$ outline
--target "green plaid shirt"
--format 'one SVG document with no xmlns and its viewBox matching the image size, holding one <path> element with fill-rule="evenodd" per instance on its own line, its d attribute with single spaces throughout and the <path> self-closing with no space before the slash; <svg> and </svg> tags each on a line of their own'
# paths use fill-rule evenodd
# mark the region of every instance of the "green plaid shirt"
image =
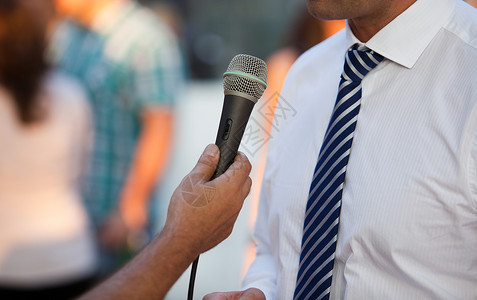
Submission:
<svg viewBox="0 0 477 300">
<path fill-rule="evenodd" d="M 117 207 L 119 197 L 131 164 L 141 128 L 141 112 L 146 109 L 156 107 L 171 107 L 182 80 L 182 65 L 176 41 L 169 29 L 154 16 L 152 12 L 132 2 L 125 5 L 113 15 L 108 11 L 93 24 L 93 31 L 88 30 L 68 21 L 60 25 L 52 41 L 52 58 L 60 69 L 78 78 L 85 86 L 89 93 L 94 115 L 95 141 L 90 167 L 85 180 L 83 191 L 86 206 L 92 218 L 94 224 L 99 225 L 109 213 Z"/>
</svg>

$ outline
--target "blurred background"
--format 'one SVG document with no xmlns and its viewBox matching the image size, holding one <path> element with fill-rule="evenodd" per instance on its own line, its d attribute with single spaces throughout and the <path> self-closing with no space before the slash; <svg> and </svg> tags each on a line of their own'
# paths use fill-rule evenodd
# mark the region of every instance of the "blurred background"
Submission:
<svg viewBox="0 0 477 300">
<path fill-rule="evenodd" d="M 142 0 L 144 4 L 157 8 L 158 12 L 170 13 L 184 46 L 190 66 L 190 74 L 192 79 L 217 79 L 221 76 L 233 56 L 239 53 L 247 53 L 261 58 L 265 58 L 282 44 L 288 27 L 298 11 L 304 8 L 304 1 L 298 0 L 280 0 L 276 1 L 268 0 L 257 1 L 251 0 L 236 1 L 204 0 L 199 1 L 185 0 Z"/>
<path fill-rule="evenodd" d="M 253 187 L 230 237 L 220 245 L 200 257 L 195 287 L 195 300 L 211 292 L 239 290 L 242 279 L 254 256 L 252 234 L 267 146 L 273 119 L 298 117 L 290 99 L 281 99 L 280 92 L 286 74 L 298 55 L 345 27 L 345 21 L 317 21 L 307 14 L 304 0 L 139 0 L 99 0 L 95 1 L 69 0 L 0 0 L 0 9 L 0 20 L 0 50 L 11 44 L 14 52 L 0 51 L 0 103 L 9 123 L 0 133 L 8 149 L 0 153 L 0 195 L 0 219 L 15 216 L 0 224 L 0 289 L 47 288 L 69 284 L 64 278 L 81 283 L 83 288 L 114 271 L 139 250 L 164 224 L 170 197 L 183 178 L 192 168 L 207 144 L 214 143 L 223 103 L 222 75 L 231 59 L 238 53 L 250 54 L 266 60 L 268 67 L 268 89 L 254 108 L 240 148 L 252 162 Z M 37 53 L 40 41 L 28 48 L 35 56 L 25 51 L 18 61 L 24 65 L 25 57 L 45 57 L 46 62 L 36 66 L 38 78 L 51 77 L 45 70 L 55 70 L 74 79 L 75 83 L 55 78 L 45 91 L 40 82 L 17 74 L 21 68 L 11 73 L 2 72 L 16 49 L 27 48 L 29 39 L 43 34 L 47 37 L 44 52 Z M 12 274 L 24 257 L 60 264 L 59 258 L 44 249 L 52 249 L 78 257 L 78 248 L 88 255 L 76 265 L 62 270 L 53 269 L 46 264 L 22 264 L 24 273 Z M 38 118 L 36 112 L 61 105 L 52 100 L 45 106 L 44 95 L 48 98 L 75 98 L 79 103 L 60 110 L 63 118 L 54 119 L 53 113 Z M 165 298 L 172 300 L 186 299 L 190 273 L 188 269 Z M 64 194 L 55 192 L 58 200 L 48 204 L 49 211 L 45 210 L 45 199 L 52 199 L 50 190 L 41 200 L 41 189 L 48 184 L 67 186 L 68 206 L 64 202 Z M 37 148 L 40 143 L 44 152 L 39 151 L 33 166 L 28 154 L 11 158 L 13 154 Z M 65 206 L 71 211 L 70 226 L 66 226 L 67 218 L 62 219 L 60 225 L 51 223 L 64 213 Z M 31 85 L 31 94 L 14 93 L 23 80 Z M 12 33 L 19 25 L 25 33 L 25 40 L 18 39 Z M 41 218 L 34 208 L 25 216 L 25 211 L 34 201 L 42 210 Z M 34 22 L 28 28 L 26 20 L 41 16 L 41 26 Z M 56 180 L 45 181 L 52 170 L 58 171 Z M 19 79 L 16 84 L 5 80 L 6 76 Z M 58 150 L 58 156 L 47 157 L 51 150 Z M 43 239 L 38 241 L 38 228 L 42 228 Z M 37 175 L 25 180 L 25 171 Z M 78 147 L 87 149 L 81 154 L 76 153 Z M 25 166 L 24 172 L 17 172 L 18 166 Z M 96 254 L 90 251 L 94 239 Z M 59 233 L 57 227 L 70 228 Z M 25 3 L 42 3 L 32 7 Z M 57 131 L 63 127 L 63 138 Z M 16 179 L 15 190 L 10 187 Z M 468 0 L 475 7 L 477 1 Z M 59 172 L 57 165 L 65 166 Z M 85 129 L 78 133 L 79 125 Z M 24 236 L 20 244 L 18 235 Z"/>
</svg>

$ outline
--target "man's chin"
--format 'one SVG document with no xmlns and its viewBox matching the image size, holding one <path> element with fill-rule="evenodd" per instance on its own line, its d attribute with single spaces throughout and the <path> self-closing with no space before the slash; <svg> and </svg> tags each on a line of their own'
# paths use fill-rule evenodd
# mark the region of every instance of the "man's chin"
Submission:
<svg viewBox="0 0 477 300">
<path fill-rule="evenodd" d="M 340 16 L 340 9 L 335 9 L 339 4 L 334 0 L 307 0 L 307 7 L 310 14 L 314 17 L 318 19 L 325 20 L 339 20 L 346 19 L 346 16 Z"/>
</svg>

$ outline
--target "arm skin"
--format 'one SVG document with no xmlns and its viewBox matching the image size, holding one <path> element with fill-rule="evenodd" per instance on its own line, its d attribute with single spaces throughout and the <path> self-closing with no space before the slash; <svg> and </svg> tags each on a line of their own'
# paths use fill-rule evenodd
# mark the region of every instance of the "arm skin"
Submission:
<svg viewBox="0 0 477 300">
<path fill-rule="evenodd" d="M 132 164 L 126 184 L 122 192 L 120 203 L 120 212 L 128 228 L 138 229 L 142 229 L 145 225 L 147 221 L 147 205 L 150 194 L 158 178 L 162 176 L 168 160 L 172 142 L 173 120 L 173 115 L 171 109 L 165 109 L 144 110 L 142 118 L 142 129 L 136 149 L 135 157 Z"/>
<path fill-rule="evenodd" d="M 199 254 L 210 249 L 222 241 L 231 234 L 235 221 L 250 190 L 251 180 L 249 176 L 252 167 L 245 155 L 239 153 L 230 168 L 221 176 L 213 180 L 209 181 L 215 170 L 219 159 L 219 151 L 216 145 L 208 145 L 195 167 L 183 180 L 172 196 L 168 211 L 166 223 L 163 230 L 134 258 L 119 271 L 110 278 L 80 298 L 80 300 L 101 299 L 162 299 L 173 284 Z"/>
<path fill-rule="evenodd" d="M 128 235 L 140 233 L 145 228 L 147 221 L 147 207 L 150 194 L 157 179 L 161 177 L 166 166 L 171 146 L 173 126 L 173 115 L 170 109 L 162 108 L 164 109 L 151 109 L 143 111 L 142 120 L 142 130 L 136 148 L 135 156 L 132 163 L 130 170 L 119 200 L 119 209 L 111 214 L 103 225 L 100 230 L 100 238 L 103 245 L 108 249 L 117 249 L 125 245 Z"/>
</svg>

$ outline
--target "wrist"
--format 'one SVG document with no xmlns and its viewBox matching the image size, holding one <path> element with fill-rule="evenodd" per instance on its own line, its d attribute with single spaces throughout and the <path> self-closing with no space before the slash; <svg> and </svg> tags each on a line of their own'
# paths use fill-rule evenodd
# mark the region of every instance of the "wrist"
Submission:
<svg viewBox="0 0 477 300">
<path fill-rule="evenodd" d="M 140 186 L 139 184 L 135 184 L 131 182 L 130 182 L 122 189 L 119 203 L 122 205 L 145 205 L 148 201 L 149 190 L 144 187 Z"/>
<path fill-rule="evenodd" d="M 147 222 L 148 215 L 147 214 L 147 204 L 146 197 L 142 196 L 139 194 L 128 193 L 124 193 L 120 200 L 119 207 L 119 212 L 121 217 L 129 230 L 136 231 L 142 230 L 145 226 Z"/>
<path fill-rule="evenodd" d="M 156 238 L 158 240 L 167 242 L 167 244 L 171 246 L 171 249 L 178 249 L 180 252 L 180 256 L 183 256 L 189 263 L 196 259 L 201 253 L 197 242 L 195 242 L 193 237 L 177 230 L 176 227 L 171 227 L 166 224 L 159 234 Z"/>
</svg>

